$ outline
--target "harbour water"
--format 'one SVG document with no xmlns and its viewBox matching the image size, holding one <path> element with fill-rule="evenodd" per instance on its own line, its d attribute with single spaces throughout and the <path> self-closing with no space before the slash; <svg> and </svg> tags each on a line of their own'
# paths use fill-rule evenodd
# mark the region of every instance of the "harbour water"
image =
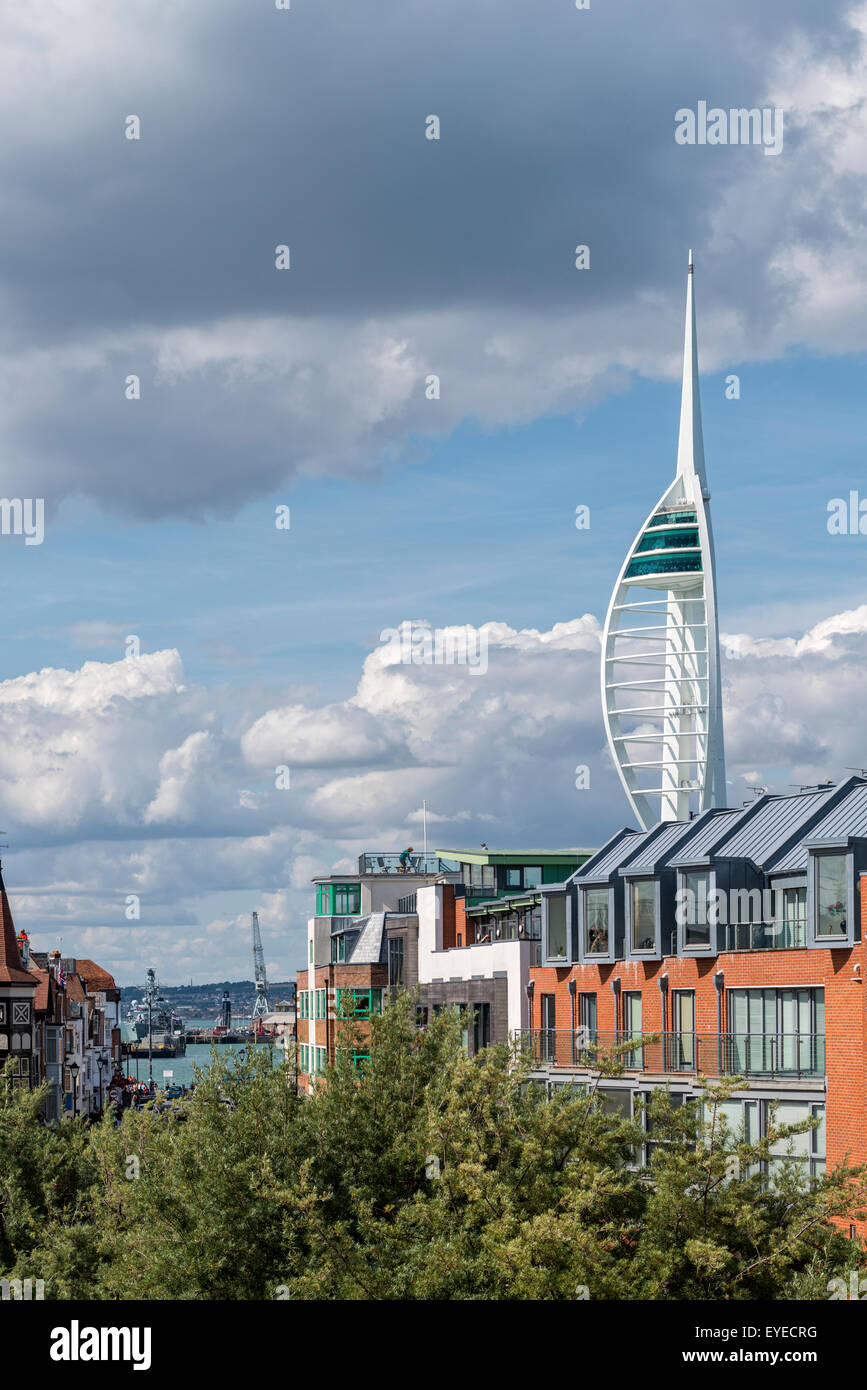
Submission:
<svg viewBox="0 0 867 1390">
<path fill-rule="evenodd" d="M 189 1044 L 183 1057 L 171 1057 L 153 1056 L 153 1076 L 156 1087 L 161 1090 L 163 1086 L 192 1085 L 196 1078 L 196 1071 L 208 1070 L 212 1059 L 212 1049 L 209 1045 Z M 137 1058 L 129 1057 L 124 1059 L 124 1069 L 126 1073 L 143 1081 L 147 1081 L 149 1072 L 147 1055 Z M 246 1053 L 250 1046 L 265 1052 L 270 1050 L 268 1044 L 219 1044 L 216 1049 L 218 1056 L 227 1059 L 233 1053 Z M 214 1020 L 187 1020 L 189 1027 L 211 1027 Z M 273 1052 L 276 1065 L 282 1060 L 282 1051 L 275 1047 Z"/>
</svg>

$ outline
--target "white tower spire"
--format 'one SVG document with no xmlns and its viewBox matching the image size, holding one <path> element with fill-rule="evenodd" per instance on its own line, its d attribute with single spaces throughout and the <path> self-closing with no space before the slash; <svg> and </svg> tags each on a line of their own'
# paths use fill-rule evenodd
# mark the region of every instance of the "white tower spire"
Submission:
<svg viewBox="0 0 867 1390">
<path fill-rule="evenodd" d="M 637 535 L 623 565 L 609 607 L 602 643 L 602 693 L 604 718 L 610 750 L 633 811 L 644 829 L 661 820 L 685 819 L 691 811 L 725 804 L 726 797 L 714 557 L 701 425 L 692 256 L 689 251 L 681 407 L 676 476 Z"/>
<path fill-rule="evenodd" d="M 677 460 L 677 475 L 697 474 L 706 492 L 706 484 L 700 402 L 694 294 L 694 276 L 693 255 L 690 249 L 688 268 L 686 313 L 684 339 L 681 408 Z"/>
</svg>

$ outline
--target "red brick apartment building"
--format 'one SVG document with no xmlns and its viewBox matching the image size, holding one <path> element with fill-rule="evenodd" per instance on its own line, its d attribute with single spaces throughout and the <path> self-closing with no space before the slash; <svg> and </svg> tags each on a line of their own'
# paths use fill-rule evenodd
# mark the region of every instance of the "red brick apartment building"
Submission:
<svg viewBox="0 0 867 1390">
<path fill-rule="evenodd" d="M 778 1101 L 778 1120 L 791 1123 L 815 1116 L 821 1125 L 793 1142 L 806 1171 L 820 1173 L 844 1160 L 867 1162 L 867 1026 L 864 880 L 867 876 L 867 780 L 856 776 L 836 786 L 828 785 L 785 796 L 763 795 L 740 810 L 712 809 L 687 822 L 664 822 L 643 833 L 623 829 L 562 885 L 542 892 L 542 963 L 531 970 L 527 987 L 529 1036 L 539 1076 L 552 1085 L 594 1081 L 593 1049 L 652 1034 L 658 1039 L 621 1056 L 626 1073 L 601 1085 L 602 1104 L 627 1115 L 640 1113 L 640 1099 L 652 1086 L 667 1084 L 675 1096 L 699 1094 L 699 1077 L 743 1076 L 748 1083 L 731 1098 L 729 1119 L 756 1137 L 766 1130 L 769 1102 Z"/>
</svg>

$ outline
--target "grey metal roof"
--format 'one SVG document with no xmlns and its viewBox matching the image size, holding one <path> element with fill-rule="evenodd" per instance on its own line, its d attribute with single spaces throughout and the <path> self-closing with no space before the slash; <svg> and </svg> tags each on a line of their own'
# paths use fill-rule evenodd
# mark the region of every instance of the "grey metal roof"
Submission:
<svg viewBox="0 0 867 1390">
<path fill-rule="evenodd" d="M 569 881 L 579 882 L 586 878 L 590 880 L 607 877 L 622 864 L 627 857 L 635 850 L 646 837 L 646 832 L 631 832 L 620 840 L 606 853 L 601 851 L 601 857 L 585 865 Z"/>
<path fill-rule="evenodd" d="M 867 837 L 867 785 L 858 784 L 806 833 L 801 841 L 790 849 L 777 864 L 773 865 L 773 872 L 792 871 L 806 868 L 808 855 L 803 843 L 814 840 L 831 839 L 843 839 L 853 835 Z"/>
<path fill-rule="evenodd" d="M 666 859 L 672 848 L 694 828 L 694 822 L 675 821 L 667 825 L 662 831 L 654 835 L 648 834 L 642 837 L 645 842 L 644 846 L 639 846 L 628 864 L 624 865 L 624 871 L 628 873 L 637 872 L 652 872 L 658 863 Z"/>
<path fill-rule="evenodd" d="M 351 953 L 347 958 L 347 963 L 358 964 L 367 964 L 380 963 L 384 957 L 383 945 L 385 933 L 385 912 L 371 915 L 359 922 L 359 934 Z"/>
<path fill-rule="evenodd" d="M 712 846 L 726 834 L 730 834 L 743 814 L 743 810 L 721 811 L 710 817 L 705 825 L 698 829 L 678 853 L 672 855 L 668 862 L 670 867 L 691 863 L 706 856 Z"/>
<path fill-rule="evenodd" d="M 829 799 L 838 789 L 833 787 L 820 792 L 800 793 L 789 796 L 771 797 L 750 814 L 745 815 L 742 826 L 735 829 L 715 851 L 719 856 L 750 858 L 758 867 L 767 864 L 793 834 L 823 808 Z"/>
</svg>

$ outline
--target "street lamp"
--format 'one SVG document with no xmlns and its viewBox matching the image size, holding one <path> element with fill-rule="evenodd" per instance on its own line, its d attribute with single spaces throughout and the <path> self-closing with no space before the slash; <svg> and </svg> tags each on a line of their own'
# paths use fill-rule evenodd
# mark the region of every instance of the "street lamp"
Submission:
<svg viewBox="0 0 867 1390">
<path fill-rule="evenodd" d="M 107 1054 L 104 1052 L 99 1055 L 98 1063 L 100 1086 L 100 1113 L 104 1113 L 104 1079 L 109 1063 Z"/>
<path fill-rule="evenodd" d="M 73 1110 L 73 1119 L 77 1114 L 77 1080 L 80 1068 L 77 1062 L 73 1061 L 69 1066 L 69 1070 L 72 1080 Z"/>
</svg>

